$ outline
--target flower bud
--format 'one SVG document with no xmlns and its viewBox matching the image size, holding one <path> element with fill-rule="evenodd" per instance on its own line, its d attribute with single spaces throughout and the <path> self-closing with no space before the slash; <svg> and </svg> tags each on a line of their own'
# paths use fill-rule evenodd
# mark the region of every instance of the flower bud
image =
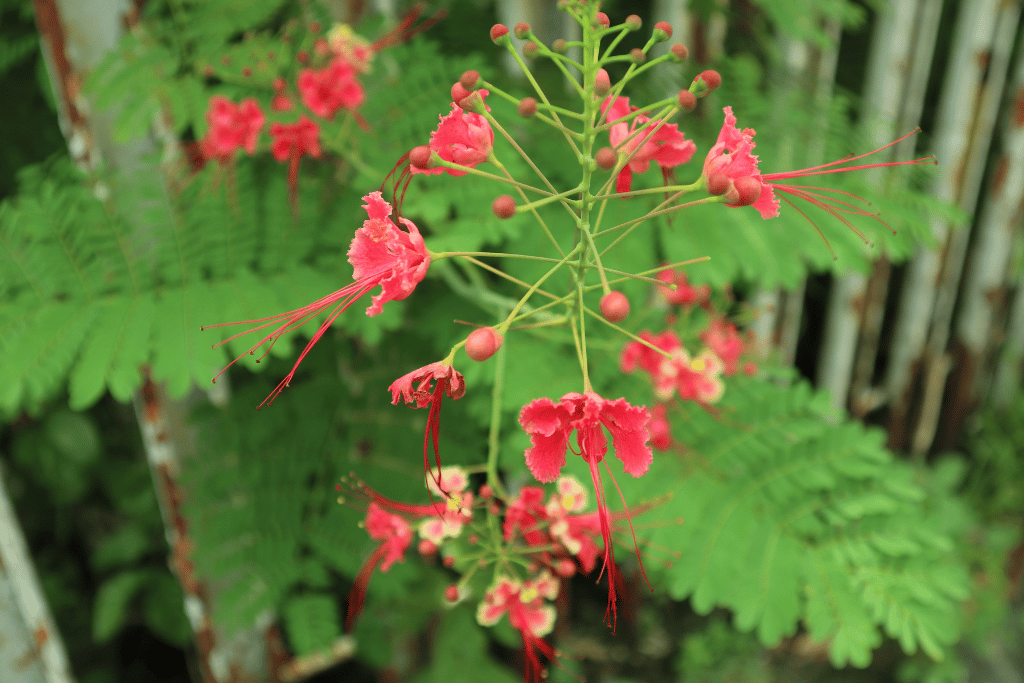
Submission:
<svg viewBox="0 0 1024 683">
<path fill-rule="evenodd" d="M 455 558 L 452 556 L 445 556 L 442 561 L 442 563 L 445 567 L 450 568 L 454 566 L 455 562 Z"/>
<path fill-rule="evenodd" d="M 525 39 L 529 37 L 531 33 L 531 28 L 529 24 L 525 22 L 518 22 L 514 27 L 513 31 L 516 37 L 520 39 Z"/>
<path fill-rule="evenodd" d="M 633 48 L 629 53 L 630 60 L 635 64 L 639 65 L 646 61 L 646 55 L 641 48 Z"/>
<path fill-rule="evenodd" d="M 417 547 L 420 554 L 424 556 L 429 556 L 436 552 L 438 548 L 434 543 L 425 539 L 421 539 Z"/>
<path fill-rule="evenodd" d="M 555 40 L 552 45 L 552 49 L 555 53 L 563 55 L 567 53 L 568 48 L 567 41 L 561 38 Z"/>
<path fill-rule="evenodd" d="M 511 218 L 515 214 L 516 206 L 514 199 L 509 195 L 501 195 L 492 202 L 492 211 L 496 217 L 503 219 Z"/>
<path fill-rule="evenodd" d="M 477 89 L 480 78 L 480 74 L 475 70 L 466 70 L 461 76 L 459 82 L 465 90 L 473 90 Z"/>
<path fill-rule="evenodd" d="M 697 76 L 694 80 L 693 86 L 691 86 L 691 90 L 696 89 L 695 95 L 702 97 L 709 92 L 718 88 L 721 84 L 721 76 L 717 71 L 711 70 L 706 70 Z"/>
<path fill-rule="evenodd" d="M 610 322 L 619 322 L 625 319 L 630 313 L 630 304 L 628 299 L 623 293 L 616 291 L 612 291 L 602 297 L 600 301 L 600 309 L 604 318 Z"/>
<path fill-rule="evenodd" d="M 468 337 L 465 347 L 466 353 L 471 359 L 479 362 L 489 359 L 497 350 L 501 348 L 503 341 L 503 336 L 496 330 L 492 327 L 485 327 L 474 330 Z"/>
<path fill-rule="evenodd" d="M 470 95 L 471 91 L 462 86 L 461 82 L 456 82 L 451 89 L 451 97 L 453 102 L 461 107 L 462 100 Z"/>
<path fill-rule="evenodd" d="M 535 58 L 539 51 L 539 45 L 533 41 L 529 41 L 524 45 L 523 49 L 523 53 L 526 57 L 531 58 Z"/>
<path fill-rule="evenodd" d="M 596 152 L 595 159 L 598 167 L 607 170 L 613 169 L 617 162 L 617 156 L 614 150 L 610 147 L 603 147 Z"/>
<path fill-rule="evenodd" d="M 308 24 L 308 29 L 310 33 L 319 33 L 321 30 L 321 24 L 318 22 L 312 22 Z"/>
<path fill-rule="evenodd" d="M 495 44 L 502 45 L 507 45 L 509 41 L 508 37 L 509 30 L 505 25 L 499 24 L 494 24 L 490 30 L 490 38 Z"/>
<path fill-rule="evenodd" d="M 564 558 L 557 563 L 555 570 L 558 575 L 563 578 L 569 578 L 576 574 L 576 566 L 574 562 L 568 558 Z"/>
<path fill-rule="evenodd" d="M 479 538 L 477 534 L 471 534 L 468 538 L 468 542 L 472 545 L 476 545 L 479 541 Z"/>
<path fill-rule="evenodd" d="M 688 90 L 682 90 L 678 92 L 677 101 L 679 108 L 685 111 L 692 111 L 696 106 L 697 99 L 695 95 Z"/>
<path fill-rule="evenodd" d="M 459 595 L 459 590 L 457 585 L 453 583 L 447 586 L 444 591 L 444 599 L 450 603 L 454 603 L 458 601 Z"/>
<path fill-rule="evenodd" d="M 683 44 L 675 44 L 671 46 L 670 51 L 673 57 L 673 61 L 680 62 L 685 61 L 688 56 L 688 50 Z"/>
<path fill-rule="evenodd" d="M 535 115 L 537 108 L 537 100 L 532 97 L 525 97 L 520 102 L 517 108 L 519 115 L 525 118 L 529 118 Z"/>
<path fill-rule="evenodd" d="M 241 71 L 242 76 L 247 78 L 251 76 L 252 75 L 252 71 L 250 67 L 244 67 Z"/>
<path fill-rule="evenodd" d="M 710 175 L 707 179 L 707 189 L 710 194 L 716 196 L 720 196 L 725 194 L 729 191 L 731 183 L 727 176 L 719 173 Z"/>
<path fill-rule="evenodd" d="M 599 69 L 595 78 L 595 93 L 599 96 L 605 96 L 610 89 L 611 88 L 609 75 L 605 69 Z"/>
<path fill-rule="evenodd" d="M 642 21 L 640 17 L 636 14 L 628 15 L 624 21 L 626 28 L 632 31 L 639 30 L 642 26 Z"/>
<path fill-rule="evenodd" d="M 284 79 L 280 77 L 276 77 L 273 81 L 273 89 L 278 92 L 282 91 L 286 88 L 286 83 Z"/>
<path fill-rule="evenodd" d="M 493 490 L 490 485 L 485 483 L 481 485 L 478 491 L 479 496 L 485 499 L 489 498 L 493 496 Z"/>
<path fill-rule="evenodd" d="M 421 145 L 410 151 L 409 155 L 409 159 L 412 166 L 418 169 L 423 170 L 429 169 L 431 166 L 432 151 L 429 146 Z"/>
<path fill-rule="evenodd" d="M 596 25 L 601 27 L 606 28 L 610 26 L 610 21 L 607 15 L 603 12 L 598 12 L 595 18 Z"/>
<path fill-rule="evenodd" d="M 760 195 L 762 190 L 762 185 L 761 181 L 754 177 L 747 176 L 735 179 L 733 182 L 734 191 L 727 194 L 728 204 L 734 206 L 748 206 L 756 202 Z"/>
<path fill-rule="evenodd" d="M 297 61 L 303 64 L 307 64 L 309 60 L 308 53 L 304 50 L 300 50 L 296 56 Z"/>
<path fill-rule="evenodd" d="M 672 37 L 673 30 L 670 24 L 661 20 L 655 24 L 653 36 L 657 42 L 662 42 Z"/>
</svg>

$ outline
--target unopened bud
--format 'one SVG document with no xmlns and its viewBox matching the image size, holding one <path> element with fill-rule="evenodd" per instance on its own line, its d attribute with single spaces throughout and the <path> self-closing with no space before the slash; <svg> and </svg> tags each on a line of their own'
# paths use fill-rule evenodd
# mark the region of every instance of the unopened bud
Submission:
<svg viewBox="0 0 1024 683">
<path fill-rule="evenodd" d="M 471 359 L 479 362 L 489 359 L 497 350 L 501 348 L 503 341 L 503 336 L 496 330 L 492 327 L 484 327 L 473 331 L 468 337 L 465 347 L 466 353 Z"/>
<path fill-rule="evenodd" d="M 523 53 L 526 57 L 531 58 L 535 58 L 539 51 L 539 45 L 533 41 L 529 41 L 524 45 L 523 49 Z"/>
<path fill-rule="evenodd" d="M 597 165 L 601 168 L 607 170 L 613 169 L 616 165 L 617 161 L 617 156 L 614 150 L 610 147 L 603 147 L 596 152 L 595 157 Z"/>
<path fill-rule="evenodd" d="M 490 37 L 493 42 L 500 45 L 507 45 L 509 41 L 508 36 L 509 30 L 505 25 L 499 24 L 494 24 L 490 30 Z"/>
<path fill-rule="evenodd" d="M 484 499 L 489 498 L 493 496 L 493 490 L 490 485 L 485 483 L 481 485 L 478 491 L 479 496 Z"/>
<path fill-rule="evenodd" d="M 567 41 L 561 38 L 555 40 L 552 45 L 552 49 L 555 53 L 563 55 L 567 53 L 568 48 Z"/>
<path fill-rule="evenodd" d="M 284 90 L 286 86 L 286 83 L 284 79 L 280 77 L 278 77 L 273 80 L 273 87 L 275 91 L 279 92 Z"/>
<path fill-rule="evenodd" d="M 635 64 L 643 64 L 646 60 L 646 55 L 641 48 L 633 48 L 629 53 L 630 60 Z"/>
<path fill-rule="evenodd" d="M 612 291 L 603 296 L 600 302 L 600 309 L 604 318 L 610 322 L 618 322 L 623 320 L 630 314 L 630 304 L 628 299 L 623 293 L 616 291 Z"/>
<path fill-rule="evenodd" d="M 321 30 L 321 24 L 318 22 L 312 22 L 308 25 L 308 29 L 310 33 L 319 33 Z"/>
<path fill-rule="evenodd" d="M 304 50 L 300 50 L 296 56 L 297 61 L 303 64 L 307 64 L 309 60 L 308 53 Z"/>
<path fill-rule="evenodd" d="M 501 507 L 496 503 L 492 503 L 488 509 L 489 513 L 493 516 L 497 516 L 501 514 Z"/>
<path fill-rule="evenodd" d="M 557 563 L 555 570 L 558 575 L 563 578 L 570 578 L 577 572 L 576 565 L 572 560 L 565 558 Z"/>
<path fill-rule="evenodd" d="M 609 75 L 605 69 L 599 69 L 595 78 L 595 93 L 599 96 L 605 96 L 610 89 L 610 79 Z"/>
<path fill-rule="evenodd" d="M 625 26 L 629 29 L 633 31 L 638 30 L 642 27 L 642 21 L 640 17 L 636 14 L 628 15 L 624 21 Z"/>
<path fill-rule="evenodd" d="M 480 74 L 475 70 L 466 70 L 461 76 L 459 82 L 466 90 L 474 90 L 478 87 L 478 83 L 480 79 Z"/>
<path fill-rule="evenodd" d="M 716 196 L 720 196 L 726 194 L 730 188 L 730 179 L 724 174 L 717 173 L 710 175 L 707 179 L 707 189 L 710 194 Z"/>
<path fill-rule="evenodd" d="M 685 111 L 691 111 L 696 107 L 697 99 L 695 95 L 688 90 L 682 90 L 678 93 L 677 100 L 678 107 Z"/>
<path fill-rule="evenodd" d="M 596 25 L 601 27 L 606 28 L 610 26 L 610 21 L 607 15 L 603 12 L 598 12 L 595 18 Z"/>
<path fill-rule="evenodd" d="M 430 147 L 425 145 L 421 145 L 410 151 L 409 156 L 410 163 L 413 167 L 422 170 L 430 169 L 431 163 L 432 151 Z"/>
<path fill-rule="evenodd" d="M 748 206 L 756 202 L 760 196 L 762 189 L 762 182 L 757 178 L 748 176 L 735 179 L 733 183 L 735 194 L 735 198 L 733 197 L 734 193 L 730 192 L 727 196 L 729 200 L 727 203 L 734 206 Z"/>
<path fill-rule="evenodd" d="M 683 45 L 678 43 L 671 46 L 670 50 L 674 61 L 679 62 L 685 61 L 688 57 L 688 49 Z"/>
<path fill-rule="evenodd" d="M 721 76 L 717 71 L 711 70 L 706 70 L 700 74 L 695 78 L 691 88 L 696 96 L 701 97 L 718 88 L 721 84 Z"/>
<path fill-rule="evenodd" d="M 453 102 L 457 105 L 461 106 L 462 100 L 470 95 L 471 91 L 467 90 L 460 82 L 456 82 L 451 89 L 451 97 Z"/>
<path fill-rule="evenodd" d="M 537 100 L 532 97 L 525 97 L 520 102 L 517 108 L 519 115 L 525 118 L 529 118 L 535 115 L 537 110 Z"/>
<path fill-rule="evenodd" d="M 247 67 L 244 67 L 241 71 L 242 75 L 247 78 L 251 76 L 252 72 L 251 68 Z"/>
<path fill-rule="evenodd" d="M 314 41 L 314 50 L 317 55 L 323 56 L 327 54 L 329 50 L 329 45 L 326 39 L 319 38 Z"/>
<path fill-rule="evenodd" d="M 444 597 L 447 602 L 452 603 L 456 602 L 459 597 L 459 590 L 457 584 L 449 584 L 444 591 Z"/>
<path fill-rule="evenodd" d="M 450 568 L 454 566 L 455 562 L 455 558 L 452 556 L 445 556 L 442 561 L 442 563 L 445 567 Z"/>
<path fill-rule="evenodd" d="M 437 551 L 438 547 L 437 545 L 430 541 L 423 538 L 419 543 L 417 547 L 420 554 L 424 556 L 428 556 L 431 555 Z"/>
<path fill-rule="evenodd" d="M 468 538 L 468 542 L 472 545 L 476 545 L 479 541 L 479 538 L 477 534 L 471 534 Z"/>
<path fill-rule="evenodd" d="M 661 20 L 655 24 L 653 36 L 657 42 L 662 42 L 672 37 L 673 30 L 670 24 Z"/>
<path fill-rule="evenodd" d="M 520 39 L 525 39 L 529 37 L 531 33 L 531 28 L 529 24 L 525 22 L 518 22 L 514 27 L 513 31 L 516 37 Z"/>
<path fill-rule="evenodd" d="M 502 219 L 507 219 L 515 215 L 516 205 L 514 199 L 509 195 L 501 195 L 492 202 L 492 210 L 495 216 Z"/>
</svg>

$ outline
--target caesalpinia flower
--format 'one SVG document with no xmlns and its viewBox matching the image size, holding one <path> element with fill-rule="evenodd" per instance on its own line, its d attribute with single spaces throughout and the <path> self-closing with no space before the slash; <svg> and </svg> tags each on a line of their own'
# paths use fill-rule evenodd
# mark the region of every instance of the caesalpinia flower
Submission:
<svg viewBox="0 0 1024 683">
<path fill-rule="evenodd" d="M 622 461 L 625 471 L 637 478 L 648 471 L 653 458 L 646 426 L 650 416 L 646 407 L 629 405 L 625 399 L 606 400 L 594 392 L 565 394 L 557 403 L 547 398 L 536 399 L 524 407 L 520 414 L 520 423 L 531 438 L 531 446 L 525 453 L 527 465 L 539 482 L 550 482 L 556 479 L 565 463 L 570 434 L 575 431 L 579 453 L 587 463 L 592 476 L 604 549 L 604 570 L 608 571 L 609 594 L 606 615 L 614 626 L 616 615 L 615 581 L 619 579 L 611 542 L 611 520 L 598 467 L 607 452 L 607 439 L 604 428 L 611 434 L 616 457 Z"/>
<path fill-rule="evenodd" d="M 441 117 L 440 125 L 431 135 L 429 148 L 443 160 L 472 168 L 487 160 L 493 149 L 494 133 L 488 121 L 483 115 L 464 110 L 453 101 L 451 113 Z M 422 168 L 412 165 L 411 172 L 434 175 L 446 172 L 453 176 L 466 175 L 465 171 L 440 167 L 432 168 Z M 489 94 L 486 89 L 478 89 L 473 95 L 482 101 Z"/>
<path fill-rule="evenodd" d="M 269 327 L 275 327 L 274 331 L 252 346 L 246 353 L 252 354 L 265 345 L 261 360 L 280 337 L 302 325 L 326 310 L 328 314 L 303 350 L 290 372 L 260 406 L 270 403 L 290 382 L 305 356 L 333 323 L 335 319 L 358 299 L 377 286 L 381 287 L 380 293 L 373 296 L 366 313 L 371 317 L 380 313 L 385 302 L 407 298 L 423 278 L 430 264 L 430 258 L 418 229 L 408 219 L 400 219 L 405 231 L 389 219 L 392 209 L 379 192 L 373 192 L 363 197 L 368 218 L 356 232 L 348 253 L 348 260 L 353 265 L 353 283 L 302 308 L 267 318 L 208 326 L 208 327 L 260 323 L 251 329 L 233 336 L 215 345 L 220 346 L 240 336 Z M 238 356 L 219 373 L 218 377 L 243 356 Z"/>
<path fill-rule="evenodd" d="M 440 417 L 442 402 L 445 395 L 456 401 L 465 394 L 465 385 L 462 375 L 449 364 L 438 361 L 406 374 L 393 382 L 388 389 L 392 392 L 392 403 L 396 404 L 401 400 L 415 408 L 430 407 L 424 439 L 424 463 L 426 474 L 440 484 L 441 461 L 439 451 L 439 439 Z M 432 441 L 438 475 L 432 473 L 428 455 L 429 448 Z"/>
<path fill-rule="evenodd" d="M 695 357 L 691 357 L 674 331 L 669 330 L 655 336 L 644 330 L 637 336 L 670 355 L 665 355 L 638 341 L 630 341 L 624 348 L 620 358 L 620 367 L 623 372 L 633 372 L 638 368 L 647 372 L 651 379 L 655 394 L 661 400 L 667 400 L 677 394 L 681 400 L 693 400 L 705 405 L 718 401 L 724 391 L 724 385 L 718 377 L 724 368 L 723 362 L 713 351 L 705 349 Z"/>
<path fill-rule="evenodd" d="M 300 115 L 299 120 L 292 124 L 272 123 L 268 131 L 272 137 L 271 152 L 276 160 L 289 163 L 288 183 L 290 199 L 293 208 L 297 206 L 297 187 L 299 166 L 303 155 L 307 155 L 317 158 L 321 155 L 321 150 L 319 138 L 319 126 L 314 122 L 304 115 Z"/>
<path fill-rule="evenodd" d="M 667 450 L 672 447 L 671 427 L 667 418 L 667 407 L 663 404 L 658 404 L 652 410 L 652 418 L 648 426 L 651 436 L 651 443 L 654 448 L 660 450 Z"/>
<path fill-rule="evenodd" d="M 256 100 L 252 98 L 246 98 L 236 105 L 223 96 L 215 95 L 210 98 L 207 114 L 208 131 L 200 144 L 204 156 L 226 162 L 237 149 L 244 149 L 250 155 L 255 153 L 257 140 L 265 120 L 264 116 Z"/>
<path fill-rule="evenodd" d="M 630 106 L 628 97 L 616 97 L 613 103 L 610 97 L 601 105 L 602 112 L 606 112 L 608 122 L 613 124 L 609 133 L 611 144 L 620 155 L 630 156 L 630 160 L 619 173 L 616 184 L 616 192 L 630 192 L 633 172 L 642 173 L 648 170 L 652 161 L 656 162 L 664 173 L 669 169 L 688 162 L 696 151 L 695 142 L 684 139 L 684 134 L 679 131 L 677 125 L 664 123 L 652 134 L 657 123 L 652 123 L 649 117 L 637 114 L 630 122 L 616 123 L 638 109 Z"/>
<path fill-rule="evenodd" d="M 336 58 L 326 67 L 320 70 L 308 69 L 300 69 L 297 84 L 303 104 L 312 112 L 321 118 L 330 119 L 341 108 L 353 110 L 359 107 L 366 98 L 362 87 L 356 79 L 356 69 L 341 58 Z"/>
<path fill-rule="evenodd" d="M 536 577 L 523 582 L 502 575 L 487 592 L 477 611 L 477 622 L 483 626 L 494 626 L 504 615 L 508 615 L 510 625 L 521 633 L 524 649 L 524 683 L 540 683 L 545 677 L 545 668 L 538 657 L 541 653 L 550 663 L 555 661 L 555 650 L 542 638 L 552 631 L 556 615 L 554 607 L 545 602 L 558 596 L 559 580 L 545 570 Z"/>
<path fill-rule="evenodd" d="M 710 295 L 710 287 L 706 283 L 695 287 L 688 283 L 686 273 L 679 271 L 668 270 L 658 273 L 657 279 L 667 285 L 677 285 L 674 291 L 668 287 L 657 286 L 658 293 L 667 303 L 688 308 L 694 305 L 704 305 L 708 302 Z"/>
<path fill-rule="evenodd" d="M 721 360 L 724 364 L 724 375 L 729 376 L 735 375 L 739 368 L 739 360 L 745 349 L 745 345 L 735 325 L 724 320 L 716 317 L 705 331 L 701 333 L 700 338 Z"/>
</svg>

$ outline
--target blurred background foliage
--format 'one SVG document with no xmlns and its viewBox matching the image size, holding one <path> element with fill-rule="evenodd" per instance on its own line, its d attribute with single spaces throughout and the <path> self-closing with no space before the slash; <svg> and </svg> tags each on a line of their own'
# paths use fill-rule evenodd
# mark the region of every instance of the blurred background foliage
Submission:
<svg viewBox="0 0 1024 683">
<path fill-rule="evenodd" d="M 369 128 L 318 161 L 302 160 L 297 211 L 291 211 L 284 167 L 263 154 L 173 177 L 171 194 L 160 168 L 169 148 L 151 148 L 132 169 L 110 164 L 86 173 L 67 158 L 29 0 L 1 0 L 0 78 L 13 106 L 0 108 L 6 143 L 0 147 L 0 349 L 7 361 L 0 370 L 0 457 L 44 587 L 81 682 L 200 681 L 179 580 L 168 569 L 164 526 L 132 407 L 148 368 L 173 397 L 183 398 L 248 346 L 209 347 L 231 332 L 197 332 L 200 324 L 260 317 L 303 305 L 348 280 L 345 250 L 361 219 L 360 196 L 379 187 L 401 153 L 424 142 L 450 104 L 448 88 L 469 67 L 515 91 L 486 32 L 499 16 L 489 1 L 447 1 L 448 20 L 379 54 L 360 113 Z M 631 502 L 676 494 L 638 529 L 641 538 L 670 557 L 647 562 L 656 593 L 632 575 L 617 636 L 601 626 L 602 592 L 586 580 L 575 580 L 556 637 L 569 668 L 592 681 L 961 681 L 1021 660 L 1024 401 L 980 417 L 958 451 L 913 463 L 884 449 L 884 435 L 840 417 L 793 372 L 769 366 L 767 379 L 734 378 L 717 420 L 697 409 L 673 422 L 681 451 L 660 457 L 651 476 L 621 484 Z M 395 377 L 441 357 L 462 332 L 451 320 L 493 323 L 496 312 L 459 293 L 482 284 L 501 296 L 514 293 L 499 282 L 444 263 L 407 299 L 372 320 L 353 310 L 318 345 L 289 389 L 270 410 L 253 410 L 291 366 L 298 345 L 279 343 L 267 363 L 245 358 L 231 374 L 229 403 L 199 402 L 191 423 L 196 435 L 181 472 L 193 572 L 215 596 L 212 617 L 225 632 L 243 630 L 270 613 L 294 657 L 323 651 L 339 639 L 350 582 L 374 545 L 358 526 L 359 513 L 335 503 L 334 483 L 351 471 L 395 500 L 420 501 L 423 414 L 391 405 L 385 388 Z M 756 127 L 763 169 L 797 168 L 866 148 L 858 118 L 863 56 L 877 2 L 733 2 L 727 55 L 715 60 L 725 84 L 682 126 L 702 151 L 715 140 L 724 103 L 742 112 L 740 126 Z M 312 43 L 308 22 L 331 23 L 321 3 L 152 0 L 86 85 L 95 107 L 113 110 L 115 141 L 148 140 L 154 120 L 166 115 L 173 135 L 187 143 L 203 137 L 209 96 L 270 98 L 274 76 L 295 77 L 295 53 Z M 876 252 L 838 224 L 821 224 L 836 257 L 794 211 L 766 223 L 749 212 L 701 206 L 610 256 L 607 266 L 630 271 L 709 254 L 712 260 L 687 271 L 691 280 L 733 289 L 738 313 L 754 287 L 793 286 L 811 272 L 865 270 L 878 252 L 902 259 L 929 234 L 922 214 L 950 211 L 921 192 L 926 177 L 913 173 L 898 196 L 870 196 L 897 233 L 861 223 Z M 440 597 L 451 573 L 413 557 L 372 582 L 355 655 L 312 680 L 515 681 L 516 636 L 510 628 L 479 629 L 469 603 L 446 611 Z M 526 220 L 497 221 L 489 210 L 496 188 L 443 175 L 415 181 L 402 210 L 425 231 L 429 248 L 545 253 L 546 244 Z M 521 453 L 527 442 L 515 419 L 525 401 L 579 389 L 561 333 L 540 331 L 510 337 L 506 351 L 512 372 L 503 401 L 503 453 Z M 842 20 L 840 86 L 824 108 L 812 107 L 803 91 L 778 83 L 779 36 L 822 44 L 830 39 L 809 15 Z M 467 399 L 444 406 L 446 464 L 479 462 L 489 420 L 491 369 L 466 365 Z M 578 169 L 552 132 L 516 121 L 512 108 L 491 97 L 491 105 L 554 182 L 574 182 Z M 646 387 L 616 370 L 621 338 L 594 332 L 594 381 L 605 390 L 644 403 Z M 698 69 L 691 63 L 669 77 L 640 84 L 629 96 L 639 102 L 684 85 Z M 653 24 L 649 5 L 618 1 L 604 6 L 615 23 L 634 11 Z M 537 76 L 557 101 L 564 92 L 557 71 L 536 63 Z M 528 483 L 525 465 L 510 454 L 501 463 L 512 485 Z M 723 5 L 710 0 L 690 3 L 695 15 L 709 20 Z M 512 263 L 508 272 L 527 281 L 539 273 L 531 263 Z M 840 178 L 834 187 L 869 195 L 861 180 Z M 378 16 L 358 27 L 370 38 L 387 28 Z M 633 324 L 657 325 L 661 311 L 644 309 Z M 623 287 L 634 301 L 647 299 L 647 286 Z M 517 176 L 525 165 L 508 153 L 502 159 Z M 631 217 L 613 204 L 608 220 Z M 346 135 L 339 122 L 324 135 Z M 552 681 L 572 680 L 553 667 Z"/>
</svg>

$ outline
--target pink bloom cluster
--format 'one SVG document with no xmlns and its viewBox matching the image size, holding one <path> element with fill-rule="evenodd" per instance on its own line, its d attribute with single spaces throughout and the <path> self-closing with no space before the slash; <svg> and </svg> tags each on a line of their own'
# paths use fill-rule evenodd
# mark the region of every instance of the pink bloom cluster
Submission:
<svg viewBox="0 0 1024 683">
<path fill-rule="evenodd" d="M 708 306 L 710 297 L 710 286 L 706 284 L 695 286 L 689 284 L 685 273 L 677 270 L 666 270 L 661 272 L 656 276 L 658 280 L 668 285 L 675 285 L 677 289 L 673 290 L 669 287 L 657 287 L 658 293 L 668 304 L 689 308 L 695 305 L 704 307 Z"/>
<path fill-rule="evenodd" d="M 206 116 L 208 127 L 207 134 L 200 143 L 200 148 L 205 158 L 215 158 L 225 164 L 237 149 L 243 149 L 250 155 L 255 153 L 257 140 L 265 120 L 263 113 L 255 99 L 247 98 L 237 105 L 219 94 L 210 98 L 209 106 Z"/>
<path fill-rule="evenodd" d="M 501 575 L 485 595 L 477 610 L 477 622 L 484 626 L 492 626 L 498 623 L 503 616 L 508 615 L 510 625 L 520 633 L 524 647 L 524 683 L 540 683 L 546 678 L 545 671 L 538 654 L 542 654 L 550 661 L 555 661 L 555 650 L 542 639 L 554 626 L 556 613 L 554 607 L 545 601 L 557 598 L 560 582 L 547 571 L 543 571 L 535 577 L 524 581 Z"/>
<path fill-rule="evenodd" d="M 685 349 L 677 334 L 672 329 L 655 335 L 646 330 L 637 335 L 648 344 L 637 341 L 628 342 L 620 355 L 620 367 L 623 372 L 631 373 L 639 369 L 648 373 L 653 385 L 655 395 L 662 401 L 666 401 L 677 395 L 682 400 L 691 400 L 706 405 L 717 401 L 724 391 L 724 385 L 718 377 L 724 368 L 722 360 L 711 350 L 705 349 L 693 358 Z"/>
<path fill-rule="evenodd" d="M 630 106 L 628 98 L 620 97 L 614 99 L 610 97 L 601 105 L 601 110 L 606 114 L 608 122 L 612 124 L 609 134 L 610 140 L 617 153 L 629 157 L 629 161 L 622 169 L 617 177 L 616 192 L 630 192 L 633 173 L 642 173 L 648 170 L 652 161 L 657 163 L 663 172 L 690 161 L 697 148 L 693 141 L 686 140 L 676 124 L 652 123 L 650 118 L 641 114 L 635 115 L 628 123 L 623 120 L 638 109 Z"/>
</svg>

